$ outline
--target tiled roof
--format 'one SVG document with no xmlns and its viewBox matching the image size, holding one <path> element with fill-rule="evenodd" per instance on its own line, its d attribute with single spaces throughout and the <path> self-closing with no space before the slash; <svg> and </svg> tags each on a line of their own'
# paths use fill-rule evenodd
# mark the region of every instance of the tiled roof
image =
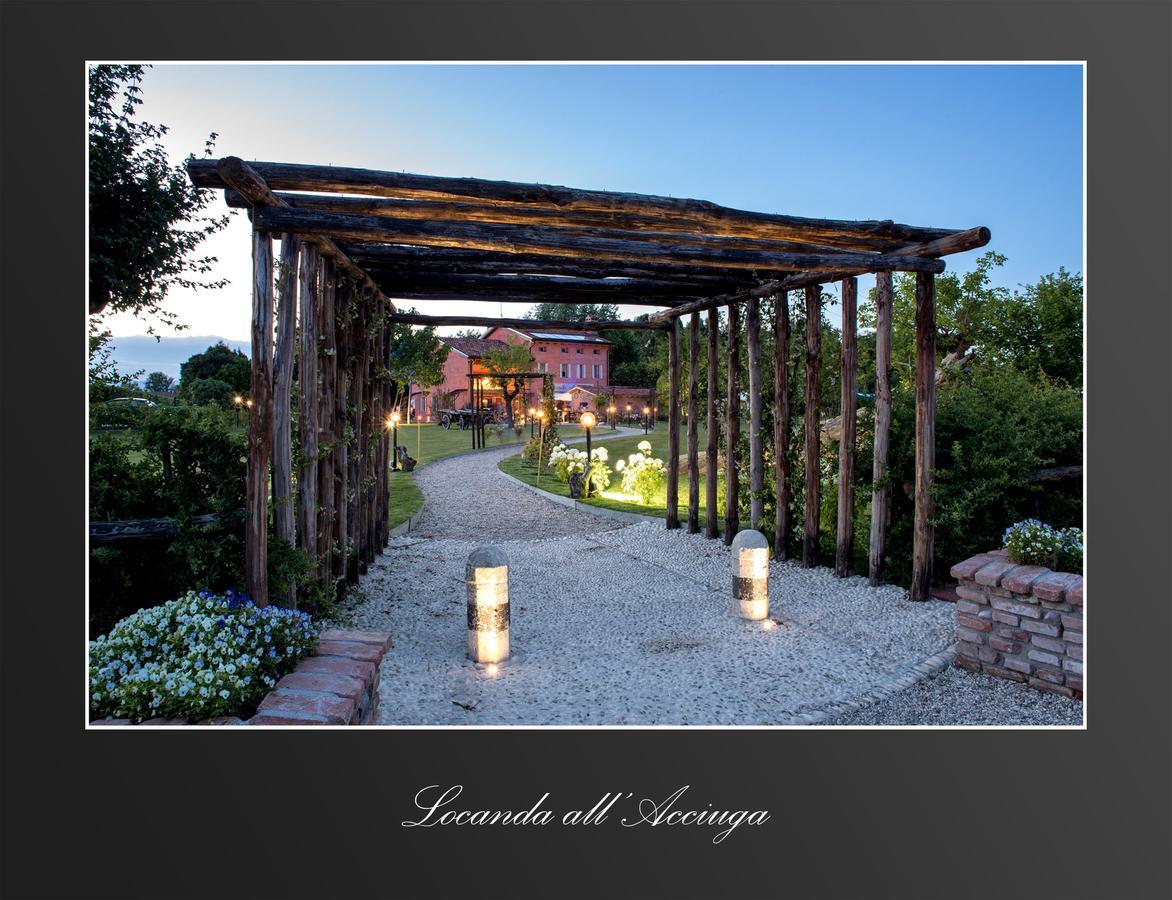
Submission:
<svg viewBox="0 0 1172 900">
<path fill-rule="evenodd" d="M 441 337 L 442 341 L 452 348 L 470 358 L 477 359 L 486 355 L 489 351 L 506 348 L 508 344 L 504 341 L 492 339 L 445 337 Z"/>
</svg>

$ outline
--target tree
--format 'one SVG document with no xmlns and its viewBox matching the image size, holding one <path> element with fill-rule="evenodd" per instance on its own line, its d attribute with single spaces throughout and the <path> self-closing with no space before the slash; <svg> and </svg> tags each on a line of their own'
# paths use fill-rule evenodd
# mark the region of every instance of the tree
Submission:
<svg viewBox="0 0 1172 900">
<path fill-rule="evenodd" d="M 594 318 L 600 322 L 619 320 L 618 307 L 613 304 L 594 304 L 588 303 L 574 304 L 552 303 L 541 303 L 533 305 L 527 312 L 525 318 L 538 320 L 566 322 L 584 322 Z"/>
<path fill-rule="evenodd" d="M 527 345 L 507 343 L 506 346 L 489 350 L 482 360 L 489 373 L 489 380 L 503 391 L 507 420 L 510 427 L 514 427 L 513 400 L 525 389 L 526 380 L 522 374 L 532 371 L 533 359 Z"/>
<path fill-rule="evenodd" d="M 483 329 L 465 328 L 457 331 L 452 337 L 466 339 L 481 339 L 484 337 L 484 333 Z"/>
<path fill-rule="evenodd" d="M 175 382 L 170 376 L 162 372 L 156 371 L 147 375 L 144 384 L 146 390 L 154 393 L 167 394 L 174 390 Z"/>
<path fill-rule="evenodd" d="M 240 351 L 231 349 L 222 341 L 200 353 L 192 356 L 180 366 L 180 393 L 186 396 L 196 383 L 203 379 L 211 379 L 221 381 L 229 385 L 230 390 L 239 393 L 248 393 L 252 376 L 249 358 Z"/>
<path fill-rule="evenodd" d="M 449 347 L 437 337 L 434 327 L 417 328 L 404 324 L 394 324 L 392 328 L 388 366 L 390 376 L 399 385 L 405 385 L 400 391 L 409 391 L 411 383 L 417 384 L 421 388 L 430 388 L 443 382 L 444 377 L 443 368 L 449 353 Z M 409 422 L 411 407 L 408 396 L 407 413 Z"/>
<path fill-rule="evenodd" d="M 129 312 L 144 318 L 153 317 L 181 329 L 176 315 L 161 306 L 169 287 L 219 288 L 228 282 L 207 279 L 216 257 L 192 255 L 201 242 L 227 225 L 228 216 L 210 217 L 200 215 L 215 195 L 191 185 L 182 166 L 171 166 L 161 140 L 168 128 L 136 119 L 144 67 L 136 65 L 96 65 L 89 69 L 89 174 L 90 265 L 89 310 L 92 316 L 106 311 Z M 216 135 L 210 134 L 204 153 L 210 156 Z"/>
<path fill-rule="evenodd" d="M 185 390 L 185 399 L 193 405 L 202 406 L 212 402 L 223 409 L 229 408 L 235 392 L 230 384 L 217 378 L 200 378 L 191 383 Z"/>
</svg>

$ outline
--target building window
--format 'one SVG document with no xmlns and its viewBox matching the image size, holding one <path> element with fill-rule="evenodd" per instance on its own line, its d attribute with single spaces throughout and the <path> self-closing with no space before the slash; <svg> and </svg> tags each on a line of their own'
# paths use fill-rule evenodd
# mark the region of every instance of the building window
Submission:
<svg viewBox="0 0 1172 900">
<path fill-rule="evenodd" d="M 542 346 L 538 346 L 537 350 L 542 353 L 546 352 L 546 347 Z"/>
<path fill-rule="evenodd" d="M 538 371 L 544 373 L 548 372 L 548 362 L 543 361 L 539 363 Z"/>
<path fill-rule="evenodd" d="M 593 364 L 593 377 L 597 380 L 601 379 L 601 371 L 602 367 L 598 364 Z"/>
<path fill-rule="evenodd" d="M 578 364 L 578 377 L 581 379 L 585 377 L 585 364 Z"/>
<path fill-rule="evenodd" d="M 575 352 L 577 353 L 575 354 L 581 354 L 582 352 L 581 348 L 576 348 Z"/>
<path fill-rule="evenodd" d="M 562 347 L 560 351 L 560 352 L 564 354 L 568 353 L 568 349 L 564 347 Z"/>
<path fill-rule="evenodd" d="M 568 364 L 562 363 L 560 366 L 560 377 L 564 379 L 564 378 L 568 377 Z"/>
<path fill-rule="evenodd" d="M 596 348 L 597 349 L 593 349 L 593 355 L 599 355 L 600 351 Z"/>
</svg>

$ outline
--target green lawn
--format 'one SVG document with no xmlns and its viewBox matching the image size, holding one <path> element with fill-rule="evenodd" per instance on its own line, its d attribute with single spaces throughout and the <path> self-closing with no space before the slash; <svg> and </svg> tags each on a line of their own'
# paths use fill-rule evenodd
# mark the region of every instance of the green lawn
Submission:
<svg viewBox="0 0 1172 900">
<path fill-rule="evenodd" d="M 608 462 L 613 471 L 616 460 L 637 452 L 637 444 L 646 439 L 652 444 L 652 455 L 665 459 L 667 455 L 668 431 L 665 423 L 661 423 L 644 438 L 643 434 L 605 439 L 610 432 L 606 427 L 595 431 L 609 451 Z M 522 481 L 554 494 L 569 497 L 569 488 L 544 468 L 538 483 L 536 468 L 517 455 L 506 458 L 498 465 L 502 471 Z M 661 495 L 653 505 L 645 506 L 638 501 L 614 496 L 591 497 L 583 502 L 604 508 L 659 517 L 666 516 L 665 495 Z M 686 460 L 682 460 L 678 488 L 679 513 L 681 520 L 686 520 L 688 499 Z M 699 480 L 700 500 L 700 518 L 702 523 L 706 514 L 705 496 L 706 478 L 702 473 Z M 608 494 L 617 494 L 621 481 L 620 473 L 613 473 Z M 705 429 L 701 428 L 699 434 L 700 454 L 703 458 L 707 438 Z M 686 427 L 680 427 L 680 452 L 686 454 Z M 720 487 L 718 514 L 723 515 L 723 486 Z"/>
<path fill-rule="evenodd" d="M 417 467 L 449 456 L 472 451 L 472 432 L 454 428 L 446 430 L 435 424 L 412 425 L 399 425 L 398 443 L 407 448 L 408 454 L 417 460 Z M 389 527 L 394 528 L 419 512 L 424 500 L 422 493 L 414 481 L 413 473 L 393 472 L 389 474 Z M 529 439 L 529 427 L 525 426 L 520 435 L 502 425 L 499 431 L 490 427 L 486 430 L 486 449 L 514 445 L 522 448 Z M 559 425 L 559 436 L 566 440 L 583 436 L 584 432 L 578 425 Z"/>
</svg>

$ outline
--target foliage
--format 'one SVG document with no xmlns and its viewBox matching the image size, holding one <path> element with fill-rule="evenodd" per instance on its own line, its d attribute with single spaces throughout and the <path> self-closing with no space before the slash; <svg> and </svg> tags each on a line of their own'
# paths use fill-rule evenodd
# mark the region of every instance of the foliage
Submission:
<svg viewBox="0 0 1172 900">
<path fill-rule="evenodd" d="M 145 389 L 150 392 L 166 394 L 172 392 L 175 387 L 174 379 L 165 373 L 160 371 L 156 371 L 147 375 L 144 384 Z"/>
<path fill-rule="evenodd" d="M 543 375 L 540 409 L 544 414 L 542 422 L 544 426 L 540 435 L 542 447 L 542 459 L 547 462 L 554 446 L 558 444 L 558 430 L 556 424 L 556 412 L 554 396 L 554 380 L 552 374 Z"/>
<path fill-rule="evenodd" d="M 1036 519 L 1028 519 L 1015 523 L 1007 528 L 1004 535 L 1004 546 L 1013 562 L 1026 565 L 1046 566 L 1056 571 L 1081 573 L 1083 561 L 1083 537 L 1081 529 L 1074 527 L 1056 529 Z"/>
<path fill-rule="evenodd" d="M 183 391 L 184 398 L 188 403 L 199 406 L 214 404 L 222 409 L 229 409 L 233 404 L 233 397 L 237 395 L 229 383 L 215 378 L 200 378 L 189 384 Z"/>
<path fill-rule="evenodd" d="M 621 489 L 623 493 L 633 496 L 638 496 L 644 505 L 651 505 L 664 490 L 666 485 L 666 468 L 662 459 L 650 457 L 652 448 L 650 442 L 643 441 L 638 444 L 639 452 L 630 455 L 625 461 L 621 459 L 616 462 L 615 470 L 622 473 Z"/>
<path fill-rule="evenodd" d="M 119 622 L 110 632 L 89 644 L 90 715 L 129 718 L 136 722 L 153 717 L 180 718 L 196 721 L 223 715 L 250 716 L 268 690 L 314 648 L 320 629 L 307 614 L 274 606 L 259 609 L 244 597 L 229 591 L 222 595 L 191 591 L 178 599 L 137 612 Z"/>
<path fill-rule="evenodd" d="M 585 473 L 587 482 L 590 486 L 588 493 L 596 493 L 605 490 L 610 484 L 611 470 L 608 464 L 608 450 L 604 447 L 592 448 L 590 452 L 589 471 L 587 471 L 587 451 L 567 447 L 560 443 L 551 453 L 549 461 L 559 481 L 566 484 L 573 473 Z"/>
<path fill-rule="evenodd" d="M 422 389 L 430 388 L 443 382 L 443 368 L 449 353 L 449 347 L 436 335 L 435 326 L 416 328 L 406 324 L 398 323 L 391 326 L 390 354 L 388 364 L 389 375 L 402 390 L 408 390 L 413 383 Z M 409 422 L 411 405 L 407 404 Z"/>
<path fill-rule="evenodd" d="M 88 323 L 88 358 L 89 398 L 91 403 L 98 403 L 119 396 L 135 395 L 139 393 L 135 380 L 142 372 L 128 373 L 119 372 L 113 357 L 110 342 L 112 335 L 108 329 L 102 328 L 96 319 L 91 318 Z"/>
<path fill-rule="evenodd" d="M 615 304 L 571 303 L 539 303 L 530 307 L 524 318 L 542 321 L 577 322 L 584 322 L 593 318 L 602 322 L 619 320 L 618 308 Z"/>
<path fill-rule="evenodd" d="M 180 397 L 187 398 L 200 380 L 211 379 L 226 383 L 229 387 L 229 391 L 246 395 L 250 389 L 251 379 L 251 368 L 249 358 L 243 352 L 230 348 L 222 341 L 202 352 L 193 355 L 180 366 Z"/>
<path fill-rule="evenodd" d="M 481 359 L 488 372 L 488 380 L 503 391 L 507 420 L 510 427 L 514 425 L 513 401 L 525 388 L 526 380 L 522 374 L 530 372 L 533 366 L 533 358 L 527 345 L 519 343 L 515 344 L 506 342 L 504 346 L 491 348 Z"/>
<path fill-rule="evenodd" d="M 171 166 L 162 141 L 168 127 L 141 121 L 136 116 L 141 97 L 142 65 L 97 65 L 89 68 L 88 103 L 90 266 L 89 313 L 131 312 L 140 317 L 152 317 L 179 328 L 175 314 L 162 308 L 169 287 L 219 288 L 228 282 L 207 279 L 216 258 L 209 256 L 197 257 L 192 254 L 206 238 L 226 227 L 228 216 L 210 217 L 201 215 L 215 194 L 192 186 L 182 166 Z M 211 156 L 215 133 L 205 143 L 205 154 Z"/>
</svg>

